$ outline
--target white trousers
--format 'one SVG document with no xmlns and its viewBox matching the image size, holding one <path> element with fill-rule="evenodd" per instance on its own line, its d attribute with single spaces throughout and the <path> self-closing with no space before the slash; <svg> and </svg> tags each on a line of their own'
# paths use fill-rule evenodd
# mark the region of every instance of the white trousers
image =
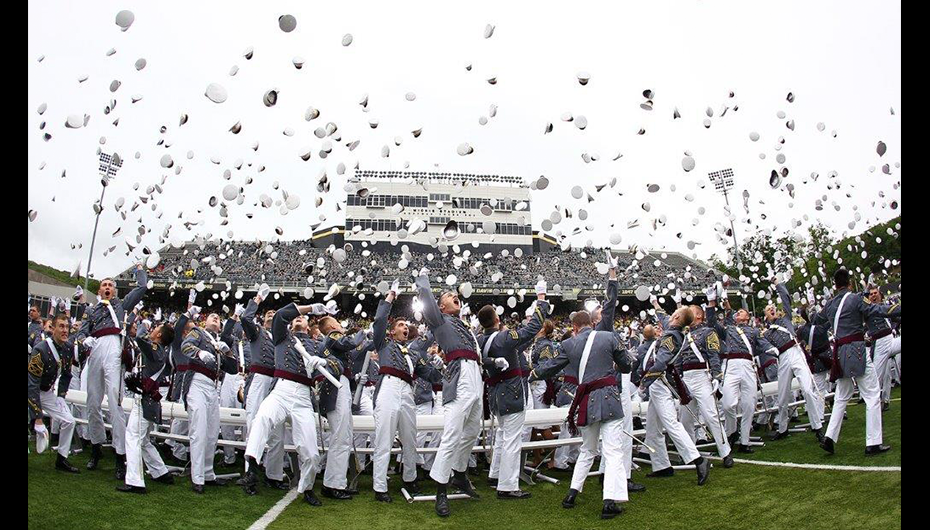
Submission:
<svg viewBox="0 0 930 530">
<path fill-rule="evenodd" d="M 443 404 L 442 391 L 433 393 L 433 400 L 429 414 L 438 415 L 443 415 L 445 411 Z M 430 440 L 421 447 L 438 448 L 441 441 L 443 430 L 430 432 Z M 435 460 L 436 453 L 422 453 L 423 466 L 425 470 L 430 471 Z M 418 407 L 417 415 L 421 414 Z M 420 445 L 419 440 L 418 434 L 418 445 Z"/>
<path fill-rule="evenodd" d="M 92 444 L 104 444 L 106 437 L 101 407 L 103 396 L 107 395 L 110 421 L 112 426 L 112 445 L 117 454 L 125 454 L 126 415 L 121 406 L 122 401 L 123 369 L 121 363 L 121 335 L 109 335 L 98 338 L 85 364 L 85 374 L 87 378 L 87 403 L 88 425 Z"/>
<path fill-rule="evenodd" d="M 845 411 L 854 390 L 853 383 L 854 379 L 860 395 L 865 402 L 866 408 L 866 446 L 882 444 L 882 424 L 880 394 L 875 368 L 871 359 L 866 355 L 866 370 L 862 376 L 853 378 L 845 377 L 836 381 L 836 388 L 833 409 L 827 429 L 826 436 L 836 442 L 838 441 Z"/>
<path fill-rule="evenodd" d="M 875 344 L 875 349 L 874 364 L 881 389 L 881 396 L 882 402 L 888 402 L 891 397 L 891 364 L 895 361 L 891 360 L 893 356 L 900 354 L 901 350 L 901 342 L 900 337 L 894 337 L 890 334 L 877 340 Z"/>
<path fill-rule="evenodd" d="M 825 396 L 831 391 L 832 385 L 829 380 L 829 370 L 821 372 L 813 373 L 813 379 L 815 388 L 820 392 L 820 395 Z"/>
<path fill-rule="evenodd" d="M 625 431 L 632 434 L 633 430 L 632 397 L 630 393 L 633 385 L 630 380 L 630 374 L 621 374 L 622 382 L 622 389 L 620 394 L 622 410 L 624 415 L 622 419 L 622 426 Z M 621 433 L 622 437 L 620 441 L 627 480 L 631 477 L 632 467 L 632 454 L 633 440 L 625 434 Z M 598 471 L 604 472 L 606 465 L 606 459 L 602 458 L 600 461 Z M 599 444 L 599 451 L 602 451 L 602 444 Z"/>
<path fill-rule="evenodd" d="M 83 380 L 82 375 L 82 370 L 79 366 L 71 365 L 72 378 L 68 389 L 82 390 L 86 392 L 86 384 Z M 74 404 L 70 404 L 69 406 L 74 418 L 79 419 L 86 419 L 85 407 Z M 77 438 L 88 439 L 87 429 L 85 425 L 81 424 L 77 424 L 75 428 L 76 437 L 73 442 L 79 445 Z"/>
<path fill-rule="evenodd" d="M 238 391 L 240 387 L 244 382 L 244 376 L 241 374 L 226 374 L 222 383 L 220 391 L 220 399 L 219 403 L 220 407 L 241 409 L 242 407 L 238 400 Z M 229 441 L 243 439 L 235 434 L 235 427 L 231 425 L 221 426 L 222 439 Z M 231 446 L 226 446 L 223 448 L 224 456 L 224 461 L 227 465 L 235 463 L 235 448 Z M 248 435 L 244 431 L 242 435 Z"/>
<path fill-rule="evenodd" d="M 143 462 L 155 479 L 169 472 L 157 450 L 151 442 L 149 435 L 154 425 L 143 417 L 141 407 L 137 401 L 134 405 L 129 415 L 126 434 L 126 468 L 125 483 L 130 486 L 145 487 L 143 467 Z"/>
<path fill-rule="evenodd" d="M 434 438 L 439 436 L 431 432 L 418 430 L 416 436 L 416 443 L 418 448 L 423 448 L 428 447 L 428 438 Z M 415 410 L 416 416 L 427 415 L 433 415 L 433 401 L 415 405 Z M 418 453 L 417 458 L 417 464 L 423 466 L 426 470 L 431 466 L 434 455 L 428 455 L 425 453 Z M 426 468 L 426 463 L 429 456 L 430 466 Z"/>
<path fill-rule="evenodd" d="M 598 454 L 598 445 L 599 437 L 603 442 L 603 451 L 602 460 L 606 460 L 603 490 L 603 499 L 624 502 L 628 501 L 627 480 L 627 472 L 625 468 L 621 445 L 622 439 L 627 437 L 621 432 L 623 428 L 621 418 L 604 422 L 596 422 L 589 425 L 579 427 L 583 441 L 581 445 L 580 454 L 572 474 L 571 488 L 581 492 L 594 459 Z"/>
<path fill-rule="evenodd" d="M 317 432 L 317 418 L 312 405 L 310 388 L 303 384 L 280 378 L 271 392 L 261 403 L 257 414 L 253 420 L 245 455 L 253 458 L 260 463 L 266 446 L 274 431 L 280 428 L 289 417 L 291 423 L 294 442 L 297 449 L 300 475 L 297 491 L 300 493 L 313 488 L 320 461 Z"/>
<path fill-rule="evenodd" d="M 173 419 L 172 420 L 169 433 L 173 434 L 187 436 L 189 432 L 189 420 Z M 189 451 L 188 446 L 181 442 L 171 440 L 167 440 L 172 446 L 172 453 L 174 457 L 180 460 L 187 460 Z"/>
<path fill-rule="evenodd" d="M 712 392 L 712 386 L 709 373 L 702 370 L 688 370 L 683 373 L 682 378 L 689 390 L 692 400 L 687 407 L 681 406 L 682 423 L 692 440 L 696 440 L 694 432 L 696 419 L 692 416 L 691 410 L 700 416 L 706 428 L 712 436 L 717 447 L 719 457 L 726 457 L 730 452 L 729 442 L 723 430 L 721 420 L 718 413 L 718 406 L 716 398 Z"/>
<path fill-rule="evenodd" d="M 555 456 L 554 460 L 557 467 L 564 468 L 569 466 L 576 461 L 580 452 L 580 445 L 564 445 L 557 448 L 555 452 Z M 558 439 L 562 440 L 571 438 L 569 431 L 567 422 L 563 422 L 560 427 Z M 569 408 L 569 404 L 560 408 Z"/>
<path fill-rule="evenodd" d="M 340 490 L 345 489 L 348 484 L 347 477 L 349 456 L 352 450 L 352 414 L 351 405 L 352 395 L 348 379 L 343 374 L 340 378 L 342 386 L 338 391 L 335 409 L 327 414 L 330 432 L 329 444 L 327 448 L 326 462 L 323 485 L 327 487 Z"/>
<path fill-rule="evenodd" d="M 471 451 L 480 433 L 482 422 L 482 397 L 483 385 L 480 369 L 476 362 L 464 359 L 460 364 L 460 374 L 458 382 L 456 400 L 444 405 L 444 427 L 438 450 L 429 476 L 435 481 L 443 484 L 448 483 L 453 470 L 460 472 L 466 471 Z"/>
<path fill-rule="evenodd" d="M 801 391 L 805 399 L 805 407 L 813 430 L 821 429 L 824 412 L 824 404 L 823 397 L 815 391 L 813 384 L 813 378 L 805 357 L 799 346 L 796 345 L 780 355 L 778 361 L 778 393 L 779 405 L 778 416 L 779 432 L 787 431 L 789 424 L 789 410 L 788 406 L 792 398 L 791 386 L 793 378 L 797 378 L 800 384 Z"/>
<path fill-rule="evenodd" d="M 651 454 L 651 467 L 654 472 L 662 470 L 671 466 L 665 442 L 665 436 L 662 431 L 663 427 L 671 438 L 679 454 L 686 464 L 696 459 L 700 456 L 692 440 L 678 419 L 675 404 L 675 400 L 668 386 L 661 380 L 656 380 L 649 387 L 649 405 L 647 411 L 645 442 L 654 448 L 656 452 Z"/>
<path fill-rule="evenodd" d="M 390 375 L 383 375 L 379 392 L 374 411 L 375 430 L 374 435 L 373 474 L 373 488 L 375 492 L 387 492 L 387 471 L 395 434 L 399 438 L 402 449 L 403 475 L 404 482 L 412 482 L 417 478 L 416 465 L 417 456 L 416 449 L 416 422 L 413 389 L 407 382 Z"/>
<path fill-rule="evenodd" d="M 48 415 L 59 427 L 59 432 L 58 453 L 63 457 L 67 458 L 70 452 L 75 426 L 75 422 L 67 403 L 64 398 L 58 397 L 54 389 L 57 389 L 57 380 L 50 390 L 46 391 L 40 391 L 40 403 L 44 414 Z"/>
<path fill-rule="evenodd" d="M 494 447 L 489 474 L 489 478 L 498 479 L 497 491 L 519 491 L 519 474 L 521 470 L 521 441 L 525 420 L 525 410 L 520 412 L 501 416 L 495 415 L 497 426 L 494 439 Z"/>
<path fill-rule="evenodd" d="M 250 437 L 253 422 L 258 413 L 261 404 L 271 392 L 271 388 L 274 378 L 263 374 L 253 373 L 246 399 L 246 419 L 247 423 L 245 435 L 247 444 Z M 284 479 L 283 467 L 284 463 L 284 434 L 285 426 L 283 421 L 279 426 L 272 430 L 267 441 L 267 454 L 264 461 L 264 466 L 266 477 L 279 481 Z"/>
<path fill-rule="evenodd" d="M 218 391 L 214 381 L 199 373 L 194 373 L 187 397 L 189 420 L 191 477 L 192 483 L 202 485 L 206 481 L 216 480 L 213 465 L 219 433 L 219 412 Z"/>
<path fill-rule="evenodd" d="M 739 444 L 748 446 L 755 408 L 757 395 L 757 374 L 754 363 L 748 359 L 725 359 L 724 364 L 724 376 L 721 405 L 724 416 L 726 433 L 729 435 L 735 432 L 737 428 L 736 422 L 738 413 L 741 415 L 739 429 Z"/>
<path fill-rule="evenodd" d="M 374 386 L 364 386 L 359 401 L 359 407 L 360 415 L 373 416 L 374 411 L 373 402 Z M 373 439 L 372 435 L 366 433 L 354 434 L 354 442 L 357 449 L 361 449 L 366 447 L 371 443 L 373 447 Z M 363 453 L 358 454 L 359 465 L 365 467 L 367 460 L 367 455 Z"/>
</svg>

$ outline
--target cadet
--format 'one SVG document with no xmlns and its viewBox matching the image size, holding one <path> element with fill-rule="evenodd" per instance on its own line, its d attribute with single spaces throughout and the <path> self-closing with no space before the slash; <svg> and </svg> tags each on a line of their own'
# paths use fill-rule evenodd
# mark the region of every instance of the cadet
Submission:
<svg viewBox="0 0 930 530">
<path fill-rule="evenodd" d="M 814 389 L 813 378 L 805 357 L 797 341 L 795 329 L 791 320 L 791 300 L 786 288 L 776 277 L 773 280 L 785 314 L 779 317 L 774 302 L 765 307 L 765 317 L 767 328 L 763 333 L 765 338 L 778 349 L 778 396 L 779 403 L 778 416 L 778 432 L 770 438 L 775 441 L 788 436 L 789 414 L 789 405 L 792 393 L 791 388 L 793 378 L 797 378 L 805 399 L 805 408 L 809 417 L 812 430 L 819 441 L 823 440 L 822 424 L 824 409 L 823 397 Z"/>
<path fill-rule="evenodd" d="M 824 304 L 823 310 L 811 316 L 811 321 L 817 325 L 831 325 L 835 339 L 833 346 L 833 361 L 830 380 L 837 383 L 831 417 L 821 447 L 832 455 L 834 451 L 834 445 L 839 436 L 847 403 L 852 394 L 854 381 L 866 405 L 866 456 L 888 451 L 891 447 L 882 443 L 882 421 L 880 407 L 880 393 L 878 381 L 873 363 L 865 348 L 863 330 L 866 320 L 876 314 L 889 318 L 900 316 L 900 306 L 889 308 L 875 304 L 869 304 L 849 290 L 849 272 L 841 267 L 834 274 L 833 278 L 836 289 L 833 297 Z"/>
<path fill-rule="evenodd" d="M 146 493 L 143 469 L 143 461 L 156 481 L 168 484 L 174 484 L 174 478 L 165 465 L 159 453 L 150 440 L 149 435 L 154 426 L 161 423 L 161 395 L 158 385 L 167 372 L 167 347 L 173 342 L 175 330 L 166 324 L 162 324 L 151 331 L 148 338 L 133 338 L 141 356 L 141 371 L 133 374 L 127 378 L 127 389 L 141 395 L 141 399 L 135 402 L 127 423 L 126 446 L 127 467 L 125 483 L 115 487 L 119 492 Z"/>
<path fill-rule="evenodd" d="M 894 336 L 890 320 L 876 312 L 869 315 L 866 321 L 868 334 L 871 341 L 871 353 L 879 382 L 881 391 L 882 411 L 887 410 L 890 404 L 891 388 L 891 378 L 890 365 L 893 361 L 892 358 L 901 353 L 901 340 L 900 336 Z M 879 289 L 874 285 L 869 287 L 867 298 L 870 303 L 884 307 L 888 311 L 893 311 L 896 307 L 883 304 L 883 297 Z"/>
<path fill-rule="evenodd" d="M 102 456 L 101 447 L 106 440 L 101 407 L 103 396 L 107 395 L 109 406 L 109 414 L 112 427 L 112 445 L 116 453 L 116 478 L 121 481 L 125 479 L 125 440 L 126 416 L 121 406 L 113 406 L 122 402 L 123 369 L 121 359 L 126 329 L 126 314 L 140 302 L 146 291 L 147 276 L 140 263 L 135 272 L 137 287 L 130 292 L 123 301 L 119 300 L 115 283 L 112 279 L 107 278 L 101 281 L 98 291 L 98 303 L 88 311 L 87 318 L 78 333 L 79 340 L 83 340 L 83 345 L 92 350 L 81 377 L 87 377 L 87 407 L 88 427 L 92 445 L 91 455 L 86 469 L 96 469 Z"/>
<path fill-rule="evenodd" d="M 530 497 L 530 493 L 519 489 L 519 476 L 521 469 L 521 437 L 525 421 L 525 407 L 527 396 L 524 387 L 519 357 L 517 349 L 528 344 L 542 327 L 544 316 L 548 311 L 548 304 L 545 300 L 547 285 L 545 280 L 540 279 L 536 285 L 537 299 L 531 322 L 514 331 L 501 329 L 500 320 L 493 305 L 486 305 L 478 311 L 478 319 L 484 331 L 478 338 L 478 344 L 481 348 L 489 376 L 486 382 L 488 389 L 488 402 L 491 414 L 495 415 L 500 428 L 496 434 L 489 478 L 498 478 L 497 497 L 501 499 L 517 499 Z"/>
<path fill-rule="evenodd" d="M 53 330 L 51 336 L 35 344 L 28 365 L 28 401 L 30 417 L 34 424 L 37 435 L 37 445 L 42 453 L 45 447 L 39 445 L 48 443 L 49 434 L 43 422 L 43 414 L 48 414 L 59 426 L 58 454 L 55 465 L 56 469 L 73 473 L 79 472 L 67 459 L 70 451 L 75 426 L 75 422 L 65 400 L 71 377 L 72 350 L 68 346 L 69 319 L 66 314 L 60 313 L 53 318 Z"/>
</svg>

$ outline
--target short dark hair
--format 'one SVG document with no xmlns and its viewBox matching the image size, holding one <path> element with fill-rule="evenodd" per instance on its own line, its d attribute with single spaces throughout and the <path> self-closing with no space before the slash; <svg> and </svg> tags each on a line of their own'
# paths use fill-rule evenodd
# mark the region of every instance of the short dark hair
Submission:
<svg viewBox="0 0 930 530">
<path fill-rule="evenodd" d="M 573 314 L 571 318 L 571 323 L 576 326 L 581 327 L 590 326 L 592 321 L 590 313 L 585 310 L 580 310 Z"/>
<path fill-rule="evenodd" d="M 485 305 L 479 310 L 477 315 L 480 325 L 484 328 L 489 328 L 493 326 L 495 321 L 496 311 L 493 305 Z"/>
<path fill-rule="evenodd" d="M 162 325 L 161 328 L 162 329 L 161 333 L 160 342 L 162 346 L 167 346 L 173 343 L 175 335 L 173 327 L 166 325 Z"/>
<path fill-rule="evenodd" d="M 70 320 L 68 316 L 64 313 L 59 313 L 54 316 L 52 323 L 53 321 L 53 326 L 56 325 L 59 320 L 64 320 L 68 323 L 70 328 Z"/>
<path fill-rule="evenodd" d="M 849 284 L 849 274 L 848 270 L 844 268 L 839 268 L 841 269 L 836 270 L 833 276 L 834 285 L 837 287 L 847 287 Z"/>
</svg>

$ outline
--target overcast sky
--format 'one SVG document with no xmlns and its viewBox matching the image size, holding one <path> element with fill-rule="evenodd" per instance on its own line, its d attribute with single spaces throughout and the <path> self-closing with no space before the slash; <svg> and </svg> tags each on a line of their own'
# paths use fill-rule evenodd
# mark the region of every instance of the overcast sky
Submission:
<svg viewBox="0 0 930 530">
<path fill-rule="evenodd" d="M 142 242 L 156 250 L 166 224 L 177 241 L 203 235 L 274 239 L 276 226 L 284 230 L 283 240 L 306 238 L 322 213 L 329 223 L 342 224 L 343 178 L 336 175 L 337 163 L 377 170 L 446 171 L 549 177 L 549 188 L 531 194 L 534 230 L 558 206 L 576 214 L 554 226 L 565 234 L 582 227 L 572 243 L 606 245 L 612 233 L 622 235 L 621 248 L 631 244 L 682 251 L 702 259 L 725 252 L 714 233 L 715 223 L 726 223 L 722 197 L 699 185 L 709 171 L 733 167 L 738 185 L 731 199 L 741 238 L 759 227 L 784 232 L 796 218 L 804 229 L 819 218 L 841 233 L 856 233 L 901 213 L 888 205 L 900 199 L 900 85 L 900 5 L 895 1 L 751 2 L 731 1 L 521 3 L 497 2 L 219 2 L 29 2 L 29 180 L 28 207 L 38 215 L 29 225 L 29 259 L 67 270 L 86 262 L 94 220 L 93 204 L 100 195 L 96 148 L 119 153 L 126 162 L 106 192 L 92 272 L 97 278 L 129 267 L 125 236 L 135 236 L 140 221 L 151 230 Z M 242 185 L 251 176 L 243 205 L 230 205 L 228 227 L 207 202 L 228 184 Z M 148 202 L 122 220 L 112 204 L 124 196 L 126 209 L 166 174 L 164 193 L 154 195 L 161 220 Z M 286 215 L 253 205 L 264 192 L 278 201 L 282 189 L 301 197 L 300 207 Z M 342 135 L 325 161 L 313 131 L 333 121 Z M 209 83 L 219 83 L 228 90 L 228 100 L 217 105 L 203 95 Z M 334 184 L 316 209 L 316 182 L 324 168 Z M 125 33 L 113 22 L 120 9 L 132 9 L 136 20 Z M 779 189 L 769 187 L 769 173 L 784 166 L 791 171 Z M 87 128 L 65 129 L 68 115 L 91 116 Z M 285 34 L 277 25 L 281 14 L 296 16 L 297 29 Z M 276 106 L 265 108 L 261 96 L 274 87 L 280 91 Z M 566 113 L 588 118 L 585 131 L 560 118 Z M 578 184 L 596 200 L 572 200 L 570 189 Z M 744 224 L 741 193 L 748 189 L 751 225 Z M 685 150 L 692 152 L 697 166 L 687 174 L 681 167 Z M 167 152 L 183 171 L 161 168 L 158 160 Z M 645 89 L 654 90 L 653 111 L 640 109 Z M 472 155 L 458 156 L 455 148 L 464 141 L 475 147 Z M 493 103 L 499 111 L 484 127 L 478 123 Z M 308 123 L 303 116 L 309 106 L 320 109 L 320 117 Z M 205 221 L 188 232 L 181 223 L 193 217 Z M 575 74 L 589 72 L 591 82 L 581 87 Z M 614 179 L 617 185 L 597 193 L 594 187 Z M 703 127 L 707 106 L 713 110 L 710 129 Z M 815 212 L 814 202 L 825 194 L 824 210 Z M 665 215 L 666 224 L 653 231 L 652 221 Z M 299 71 L 290 62 L 297 55 L 306 61 Z M 118 104 L 108 116 L 103 111 L 112 97 Z M 599 160 L 585 164 L 582 153 L 597 154 Z M 875 151 L 879 140 L 888 146 L 882 158 Z M 352 153 L 344 145 L 354 139 L 362 142 Z M 238 136 L 227 131 L 237 121 L 243 126 Z M 496 26 L 490 39 L 483 38 L 487 23 Z M 309 162 L 298 157 L 306 147 L 313 151 Z M 577 220 L 579 207 L 589 212 L 588 221 Z M 848 226 L 857 211 L 862 218 L 852 231 Z M 354 37 L 348 48 L 340 43 L 347 32 Z M 148 63 L 140 72 L 133 66 L 140 57 Z M 368 93 L 368 113 L 357 103 Z M 251 61 L 242 56 L 247 47 L 255 48 Z M 114 94 L 109 91 L 113 79 L 122 82 Z M 390 144 L 390 157 L 381 157 L 382 146 Z M 788 197 L 787 183 L 795 186 L 795 199 Z"/>
</svg>

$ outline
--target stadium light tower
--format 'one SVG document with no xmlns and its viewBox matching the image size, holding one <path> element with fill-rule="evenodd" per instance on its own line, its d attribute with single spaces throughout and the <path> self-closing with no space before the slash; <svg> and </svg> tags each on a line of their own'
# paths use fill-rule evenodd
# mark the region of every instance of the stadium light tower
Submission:
<svg viewBox="0 0 930 530">
<path fill-rule="evenodd" d="M 101 177 L 102 190 L 99 202 L 99 208 L 96 214 L 95 223 L 89 253 L 87 270 L 85 272 L 84 290 L 87 291 L 91 267 L 94 246 L 100 215 L 103 210 L 103 202 L 105 191 L 111 178 L 115 178 L 117 171 L 122 167 L 122 160 L 116 153 L 112 155 L 102 152 L 99 154 L 99 164 L 98 169 L 100 173 Z"/>
<path fill-rule="evenodd" d="M 714 185 L 714 190 L 723 195 L 727 206 L 729 207 L 728 192 L 734 187 L 735 181 L 735 176 L 732 168 L 725 169 L 708 173 L 708 178 Z M 743 266 L 739 252 L 739 247 L 736 235 L 734 221 L 730 219 L 732 237 L 734 242 L 734 252 L 737 261 L 738 269 L 741 274 Z M 733 215 L 731 210 L 731 216 Z"/>
</svg>

